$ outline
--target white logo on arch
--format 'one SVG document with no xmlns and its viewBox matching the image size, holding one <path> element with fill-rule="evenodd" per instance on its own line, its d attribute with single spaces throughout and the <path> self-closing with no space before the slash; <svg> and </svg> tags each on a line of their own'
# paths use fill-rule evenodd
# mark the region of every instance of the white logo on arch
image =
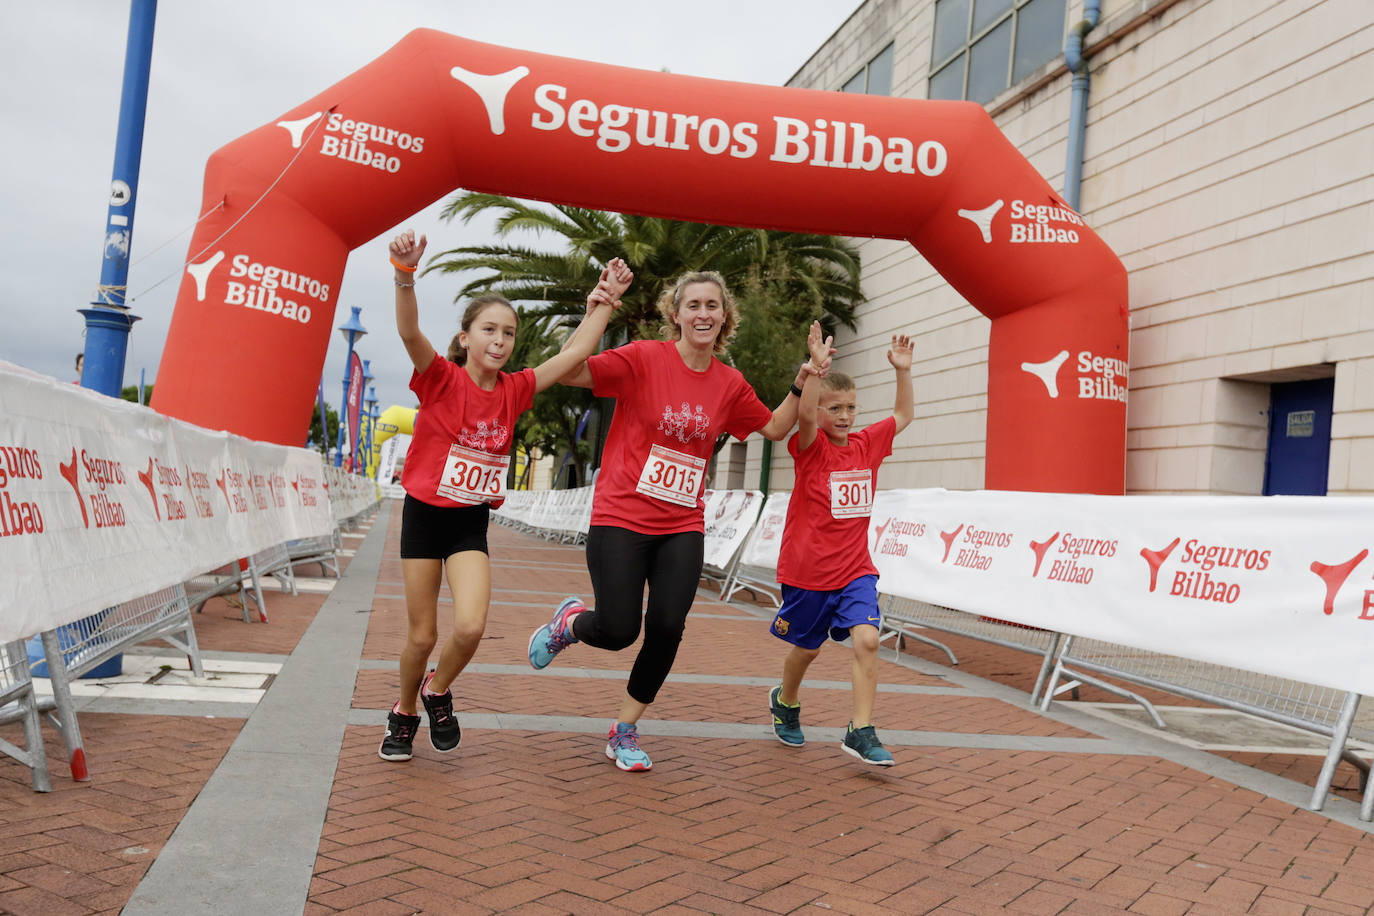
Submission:
<svg viewBox="0 0 1374 916">
<path fill-rule="evenodd" d="M 1002 199 L 998 199 L 992 204 L 980 210 L 961 209 L 957 211 L 958 215 L 972 222 L 979 230 L 986 245 L 992 242 L 991 227 L 993 219 L 1004 203 Z"/>
<path fill-rule="evenodd" d="M 290 134 L 293 148 L 298 149 L 302 146 L 304 132 L 307 127 L 322 116 L 322 112 L 315 112 L 307 117 L 293 121 L 284 120 L 276 122 L 275 126 L 282 127 Z"/>
<path fill-rule="evenodd" d="M 225 253 L 221 249 L 207 260 L 198 264 L 188 264 L 185 271 L 191 275 L 197 285 L 197 301 L 204 301 L 209 275 L 214 269 L 225 257 Z"/>
<path fill-rule="evenodd" d="M 499 135 L 505 132 L 504 107 L 507 95 L 514 85 L 530 73 L 528 67 L 520 66 L 504 73 L 488 75 L 474 73 L 459 66 L 453 66 L 450 72 L 451 77 L 472 89 L 482 101 L 487 111 L 492 134 Z"/>
<path fill-rule="evenodd" d="M 1060 368 L 1070 355 L 1068 350 L 1061 350 L 1058 354 L 1050 359 L 1040 363 L 1022 362 L 1020 368 L 1025 371 L 1039 378 L 1045 386 L 1050 397 L 1056 399 L 1059 395 L 1057 383 L 1057 375 Z"/>
</svg>

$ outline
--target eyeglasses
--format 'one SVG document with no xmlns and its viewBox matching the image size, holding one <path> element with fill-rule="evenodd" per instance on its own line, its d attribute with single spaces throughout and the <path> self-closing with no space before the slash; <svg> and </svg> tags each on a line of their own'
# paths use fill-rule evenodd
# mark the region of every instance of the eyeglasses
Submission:
<svg viewBox="0 0 1374 916">
<path fill-rule="evenodd" d="M 824 408 L 831 416 L 837 417 L 843 414 L 857 414 L 857 405 L 832 405 Z"/>
</svg>

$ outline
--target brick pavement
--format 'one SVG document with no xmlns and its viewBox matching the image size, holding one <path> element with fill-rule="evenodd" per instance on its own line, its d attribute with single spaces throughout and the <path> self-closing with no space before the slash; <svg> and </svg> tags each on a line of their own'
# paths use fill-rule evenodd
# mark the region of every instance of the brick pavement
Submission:
<svg viewBox="0 0 1374 916">
<path fill-rule="evenodd" d="M 1075 712 L 1064 703 L 1044 717 L 1023 705 L 1034 671 L 1029 657 L 973 642 L 959 644 L 960 668 L 940 667 L 943 657 L 917 646 L 900 666 L 884 650 L 876 717 L 900 763 L 889 771 L 865 768 L 839 752 L 831 737 L 848 716 L 848 655 L 830 646 L 813 667 L 803 698 L 809 744 L 792 750 L 772 740 L 763 701 L 786 648 L 768 636 L 761 609 L 699 600 L 674 675 L 641 727 L 656 767 L 648 774 L 622 774 L 603 757 L 604 729 L 618 702 L 632 655 L 573 647 L 544 673 L 524 664 L 525 641 L 564 593 L 589 593 L 580 549 L 549 545 L 493 527 L 494 599 L 486 640 L 454 689 L 465 738 L 458 752 L 442 756 L 418 740 L 416 760 L 400 765 L 376 758 L 379 724 L 396 688 L 394 659 L 405 633 L 397 548 L 399 513 L 391 511 L 369 624 L 309 886 L 286 912 L 333 913 L 913 913 L 1365 914 L 1374 904 L 1374 837 L 1350 824 L 1350 802 L 1332 802 L 1335 821 L 1292 802 L 1310 791 L 1251 769 L 1310 781 L 1313 759 L 1290 754 L 1241 754 L 1189 754 Z M 59 763 L 51 795 L 34 795 L 22 768 L 0 757 L 0 913 L 117 913 L 241 727 L 242 720 L 92 714 L 81 719 L 97 778 L 73 785 Z M 272 624 L 248 627 L 212 605 L 197 623 L 203 646 L 281 655 L 297 645 L 322 598 L 271 596 Z M 49 736 L 50 760 L 61 761 L 61 747 Z"/>
</svg>

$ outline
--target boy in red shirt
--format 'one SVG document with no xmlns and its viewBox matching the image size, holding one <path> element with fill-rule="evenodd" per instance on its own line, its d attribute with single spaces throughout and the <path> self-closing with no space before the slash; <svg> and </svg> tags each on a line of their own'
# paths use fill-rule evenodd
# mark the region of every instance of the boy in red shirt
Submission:
<svg viewBox="0 0 1374 916">
<path fill-rule="evenodd" d="M 769 630 L 793 646 L 784 662 L 782 683 L 768 694 L 776 736 L 789 747 L 803 745 L 798 691 L 806 671 L 829 635 L 838 642 L 850 637 L 853 650 L 853 716 L 843 740 L 843 751 L 866 763 L 889 767 L 895 761 L 877 737 L 871 718 L 877 684 L 877 656 L 880 615 L 877 600 L 877 571 L 868 552 L 868 528 L 879 465 L 891 452 L 893 438 L 912 421 L 914 410 L 911 337 L 894 334 L 887 358 L 897 374 L 893 415 L 851 434 L 857 411 L 854 380 L 838 372 L 806 377 L 799 409 L 799 428 L 787 444 L 796 465 L 794 490 L 789 502 L 778 564 L 783 603 Z"/>
</svg>

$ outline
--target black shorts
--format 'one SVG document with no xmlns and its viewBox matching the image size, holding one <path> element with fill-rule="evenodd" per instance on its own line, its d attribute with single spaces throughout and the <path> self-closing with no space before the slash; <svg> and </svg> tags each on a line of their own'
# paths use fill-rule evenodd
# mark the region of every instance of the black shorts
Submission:
<svg viewBox="0 0 1374 916">
<path fill-rule="evenodd" d="M 488 553 L 487 536 L 490 508 L 486 503 L 474 506 L 442 507 L 430 505 L 407 494 L 403 506 L 400 554 L 403 559 L 435 559 L 443 561 L 453 554 L 465 551 L 478 551 Z"/>
</svg>

